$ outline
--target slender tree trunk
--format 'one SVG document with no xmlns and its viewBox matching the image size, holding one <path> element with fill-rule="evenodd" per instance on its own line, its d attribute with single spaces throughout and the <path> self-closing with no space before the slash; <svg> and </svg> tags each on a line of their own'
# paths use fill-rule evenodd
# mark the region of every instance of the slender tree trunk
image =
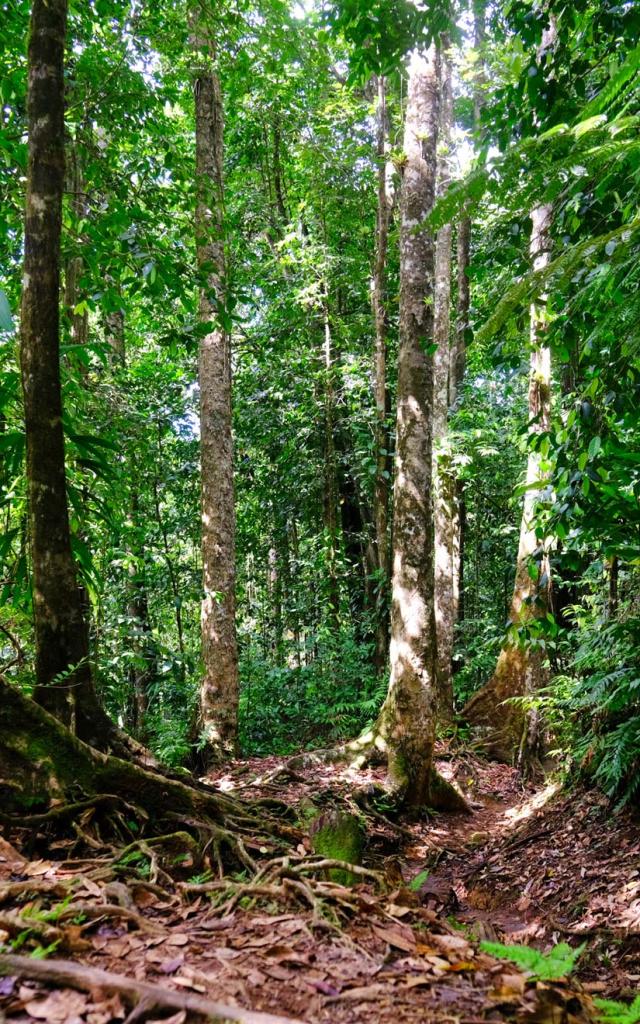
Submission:
<svg viewBox="0 0 640 1024">
<path fill-rule="evenodd" d="M 617 614 L 619 599 L 619 559 L 614 555 L 607 563 L 608 589 L 606 612 L 608 618 L 614 618 Z"/>
<path fill-rule="evenodd" d="M 389 452 L 390 442 L 387 424 L 389 409 L 386 366 L 387 349 L 386 268 L 389 230 L 392 198 L 390 194 L 390 178 L 387 167 L 389 145 L 388 138 L 388 118 L 386 106 L 386 80 L 384 76 L 378 76 L 377 129 L 378 193 L 375 256 L 372 281 L 372 306 L 375 334 L 374 381 L 376 416 L 375 438 L 376 468 L 374 499 L 375 539 L 379 579 L 377 588 L 375 663 L 378 676 L 387 669 L 388 659 L 389 619 L 389 587 L 391 571 L 389 517 L 390 470 L 391 466 Z"/>
<path fill-rule="evenodd" d="M 400 257 L 400 324 L 394 500 L 394 528 L 389 691 L 380 716 L 379 729 L 387 749 L 389 782 L 400 803 L 415 811 L 429 802 L 433 781 L 432 766 L 436 708 L 435 661 L 435 627 L 433 597 L 432 441 L 433 359 L 427 350 L 433 338 L 434 240 L 427 230 L 416 231 L 432 209 L 435 193 L 439 79 L 439 57 L 433 46 L 426 57 L 415 51 L 411 57 L 402 170 Z"/>
<path fill-rule="evenodd" d="M 194 87 L 196 122 L 196 237 L 198 265 L 203 277 L 200 293 L 200 320 L 211 327 L 201 341 L 199 362 L 202 501 L 202 541 L 204 596 L 201 616 L 204 671 L 199 700 L 199 728 L 206 738 L 207 748 L 205 760 L 220 760 L 235 754 L 237 749 L 238 667 L 235 615 L 235 517 L 231 396 L 231 353 L 230 338 L 220 316 L 225 300 L 225 273 L 223 190 L 223 106 L 219 80 L 214 68 L 213 46 L 207 30 L 194 13 L 192 22 L 195 27 L 194 48 L 197 64 Z"/>
<path fill-rule="evenodd" d="M 128 636 L 134 661 L 129 671 L 130 691 L 127 712 L 127 728 L 140 742 L 148 740 L 146 723 L 149 701 L 148 693 L 156 653 L 152 638 L 145 573 L 145 553 L 140 527 L 140 513 L 138 489 L 136 484 L 135 445 L 131 468 L 130 519 L 128 534 L 126 538 L 128 561 L 128 599 L 127 604 Z M 105 335 L 110 348 L 112 366 L 126 367 L 126 347 L 124 309 L 118 309 L 106 315 L 105 322 Z"/>
<path fill-rule="evenodd" d="M 434 336 L 436 348 L 434 356 L 433 442 L 434 448 L 433 474 L 434 490 L 434 596 L 436 631 L 436 676 L 440 717 L 445 720 L 453 719 L 453 689 L 452 666 L 455 618 L 454 586 L 455 508 L 455 480 L 450 449 L 447 443 L 449 398 L 451 275 L 452 251 L 452 224 L 444 224 L 437 235 L 435 263 Z M 449 41 L 444 38 L 441 65 L 440 133 L 438 144 L 438 196 L 444 196 L 450 184 L 451 136 L 453 113 L 453 99 L 451 65 L 446 50 Z"/>
<path fill-rule="evenodd" d="M 109 357 L 112 368 L 116 366 L 122 367 L 126 366 L 126 345 L 124 311 L 122 307 L 106 314 L 104 321 L 105 340 L 109 346 Z M 109 284 L 113 286 L 113 281 L 109 278 Z"/>
<path fill-rule="evenodd" d="M 454 409 L 459 399 L 459 390 L 464 374 L 466 358 L 466 335 L 470 325 L 470 284 L 467 274 L 470 260 L 471 220 L 465 216 L 460 221 L 457 228 L 456 254 L 457 258 L 457 294 L 455 331 L 450 351 L 449 386 L 449 406 Z"/>
<path fill-rule="evenodd" d="M 76 706 L 81 687 L 92 688 L 88 651 L 88 632 L 72 554 L 67 502 L 59 356 L 60 247 L 62 200 L 64 184 L 64 54 L 67 12 L 66 0 L 33 0 L 29 42 L 28 113 L 28 173 L 26 203 L 24 277 L 21 316 L 21 363 L 27 443 L 27 468 L 36 654 L 36 700 L 67 724 L 75 728 Z"/>
<path fill-rule="evenodd" d="M 540 740 L 536 713 L 525 713 L 519 704 L 504 703 L 507 699 L 533 694 L 545 683 L 546 675 L 542 651 L 508 642 L 501 651 L 493 677 L 468 703 L 465 712 L 470 723 L 486 732 L 486 748 L 495 757 L 508 761 L 516 759 L 526 768 L 537 753 Z M 544 496 L 546 488 L 540 453 L 532 448 L 528 457 L 525 494 L 510 618 L 513 626 L 522 627 L 533 619 L 545 616 L 550 606 L 550 572 L 548 559 L 543 552 L 537 560 L 539 566 L 534 580 L 531 575 L 532 556 L 539 552 L 540 544 L 535 531 L 536 506 Z M 551 361 L 549 348 L 545 342 L 546 327 L 542 312 L 545 296 L 541 296 L 540 303 L 533 303 L 530 312 L 530 353 L 529 410 L 530 428 L 533 434 L 549 431 L 550 422 Z M 552 220 L 552 205 L 544 204 L 531 212 L 532 226 L 530 249 L 534 270 L 542 270 L 550 260 L 550 231 Z"/>
<path fill-rule="evenodd" d="M 132 539 L 129 550 L 129 597 L 127 609 L 131 636 L 131 647 L 134 661 L 129 674 L 131 693 L 130 714 L 130 723 L 132 734 L 143 743 L 147 740 L 147 720 L 149 708 L 149 691 L 155 654 L 151 631 L 145 574 L 145 554 L 138 526 L 140 515 L 138 493 L 134 487 L 131 498 Z"/>
<path fill-rule="evenodd" d="M 323 509 L 327 568 L 327 596 L 331 628 L 336 634 L 340 625 L 340 592 L 338 574 L 338 489 L 335 435 L 335 407 L 334 362 L 328 302 L 326 296 L 323 305 L 323 353 L 324 375 L 324 474 Z"/>
<path fill-rule="evenodd" d="M 457 283 L 457 293 L 455 329 L 450 347 L 448 407 L 453 411 L 460 402 L 460 389 L 465 373 L 467 336 L 470 326 L 470 286 L 468 271 L 470 262 L 472 223 L 469 216 L 464 215 L 458 223 L 456 243 Z M 463 482 L 456 478 L 454 482 L 453 551 L 453 623 L 460 623 L 464 616 L 464 566 L 466 515 Z M 486 0 L 473 0 L 474 46 L 480 54 L 485 41 L 485 16 Z M 480 137 L 480 119 L 482 103 L 482 84 L 484 80 L 484 65 L 482 57 L 479 62 L 479 69 L 474 79 L 473 94 L 474 129 L 476 136 Z"/>
<path fill-rule="evenodd" d="M 88 314 L 86 310 L 76 313 L 76 307 L 80 301 L 80 279 L 83 271 L 84 263 L 81 254 L 68 259 L 65 270 L 65 287 L 64 300 L 71 327 L 71 339 L 73 344 L 81 347 L 86 346 L 88 338 Z M 87 204 L 84 188 L 84 181 L 80 159 L 76 148 L 72 144 L 69 148 L 69 168 L 67 176 L 71 198 L 70 205 L 76 227 L 87 216 Z M 84 369 L 84 361 L 80 364 Z"/>
<path fill-rule="evenodd" d="M 284 179 L 281 160 L 281 144 L 282 140 L 281 125 L 279 115 L 276 115 L 274 120 L 273 129 L 273 163 L 274 185 L 277 208 L 282 227 L 289 222 L 289 218 L 285 198 L 285 194 Z"/>
</svg>

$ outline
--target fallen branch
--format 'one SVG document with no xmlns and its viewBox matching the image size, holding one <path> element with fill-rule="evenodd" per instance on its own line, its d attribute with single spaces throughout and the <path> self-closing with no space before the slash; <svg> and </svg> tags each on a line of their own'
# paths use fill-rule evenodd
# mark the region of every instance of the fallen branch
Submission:
<svg viewBox="0 0 640 1024">
<path fill-rule="evenodd" d="M 28 957 L 0 954 L 0 976 L 20 976 L 92 993 L 97 990 L 119 994 L 126 1000 L 136 1006 L 142 1003 L 150 1009 L 170 1009 L 198 1014 L 220 1024 L 231 1021 L 241 1024 L 303 1024 L 302 1021 L 248 1010 L 219 1003 L 198 995 L 178 992 L 160 986 L 139 981 L 113 973 L 63 960 L 34 960 Z"/>
<path fill-rule="evenodd" d="M 69 894 L 69 885 L 65 882 L 42 879 L 29 879 L 24 881 L 8 883 L 0 887 L 0 905 L 24 895 L 33 894 L 45 894 L 63 898 Z"/>
<path fill-rule="evenodd" d="M 93 919 L 106 917 L 119 918 L 133 924 L 140 930 L 145 931 L 150 934 L 163 935 L 167 932 L 160 926 L 143 918 L 140 914 L 133 910 L 123 906 L 112 904 L 93 904 L 92 903 L 71 903 L 66 910 L 59 915 L 58 920 L 81 915 L 89 919 Z"/>
</svg>

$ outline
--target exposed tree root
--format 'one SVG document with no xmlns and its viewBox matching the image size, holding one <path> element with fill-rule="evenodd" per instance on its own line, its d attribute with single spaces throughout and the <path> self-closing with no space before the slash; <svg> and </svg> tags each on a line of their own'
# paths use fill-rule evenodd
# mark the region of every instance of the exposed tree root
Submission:
<svg viewBox="0 0 640 1024">
<path fill-rule="evenodd" d="M 261 785 L 267 784 L 279 779 L 289 778 L 296 781 L 296 771 L 324 765 L 344 763 L 355 770 L 360 770 L 369 764 L 383 764 L 386 757 L 386 743 L 379 727 L 376 725 L 367 729 L 358 738 L 333 748 L 321 749 L 296 755 L 290 758 L 282 765 L 261 780 Z M 472 813 L 472 808 L 464 796 L 457 787 L 442 777 L 436 770 L 432 768 L 429 806 L 432 810 L 455 812 Z M 380 816 L 378 811 L 365 801 L 361 805 L 376 816 Z M 393 799 L 395 795 L 379 786 L 379 794 Z M 401 808 L 401 796 L 398 795 L 399 811 Z M 388 824 L 393 823 L 383 816 L 383 820 Z"/>
<path fill-rule="evenodd" d="M 542 676 L 542 670 L 538 664 L 539 655 L 512 645 L 505 645 L 500 653 L 494 673 L 490 680 L 468 700 L 462 712 L 463 716 L 472 727 L 474 740 L 473 746 L 488 757 L 509 764 L 518 763 L 526 775 L 528 768 L 527 761 L 535 755 L 538 740 L 528 736 L 529 726 L 528 717 L 521 703 L 512 699 L 523 696 L 527 689 L 527 682 L 531 676 Z"/>
<path fill-rule="evenodd" d="M 119 919 L 135 925 L 137 929 L 155 935 L 166 935 L 165 929 L 146 919 L 132 909 L 117 904 L 93 904 L 92 903 L 71 903 L 68 908 L 60 913 L 57 917 L 58 921 L 81 916 L 86 918 L 97 919 L 109 917 Z"/>
<path fill-rule="evenodd" d="M 46 946 L 59 945 L 65 946 L 65 932 L 53 924 L 30 916 L 25 916 L 14 910 L 0 911 L 0 929 L 14 937 L 29 934 Z"/>
<path fill-rule="evenodd" d="M 198 995 L 170 990 L 161 986 L 138 981 L 110 972 L 83 966 L 70 961 L 52 960 L 35 960 L 29 957 L 10 955 L 0 955 L 0 975 L 18 976 L 89 992 L 99 991 L 118 994 L 135 1007 L 144 1008 L 144 1012 L 163 1010 L 185 1011 L 219 1023 L 234 1021 L 240 1024 L 302 1024 L 302 1022 L 269 1014 L 248 1011 L 237 1007 L 218 1003 Z M 138 1014 L 137 1019 L 144 1015 Z"/>
<path fill-rule="evenodd" d="M 3 816 L 4 823 L 36 829 L 72 821 L 80 837 L 97 850 L 110 847 L 103 833 L 110 829 L 117 847 L 128 843 L 127 826 L 119 809 L 143 823 L 146 830 L 160 831 L 163 822 L 180 820 L 181 830 L 168 835 L 190 852 L 197 864 L 202 858 L 202 848 L 208 849 L 220 875 L 228 862 L 254 872 L 256 865 L 242 837 L 265 838 L 267 848 L 280 845 L 285 848 L 301 839 L 301 831 L 277 818 L 264 807 L 256 808 L 235 798 L 202 785 L 192 785 L 88 747 L 44 710 L 0 677 L 0 792 L 7 807 L 17 813 Z M 134 845 L 146 844 L 147 852 L 169 838 L 143 835 Z M 47 808 L 38 814 L 19 812 L 26 802 L 40 802 Z M 100 814 L 100 829 L 92 837 L 82 816 L 89 813 L 97 830 Z M 53 798 L 63 801 L 60 807 L 48 806 Z"/>
</svg>

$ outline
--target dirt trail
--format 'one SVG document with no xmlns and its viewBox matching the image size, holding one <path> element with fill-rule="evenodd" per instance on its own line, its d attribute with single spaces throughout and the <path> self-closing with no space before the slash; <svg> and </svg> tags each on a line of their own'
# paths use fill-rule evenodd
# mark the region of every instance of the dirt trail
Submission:
<svg viewBox="0 0 640 1024">
<path fill-rule="evenodd" d="M 406 827 L 387 820 L 382 811 L 370 819 L 365 864 L 385 875 L 381 886 L 364 881 L 346 889 L 328 887 L 321 903 L 313 905 L 294 874 L 270 891 L 243 895 L 244 877 L 230 878 L 220 894 L 190 892 L 165 877 L 159 885 L 145 873 L 146 859 L 114 867 L 114 853 L 96 851 L 91 859 L 73 860 L 73 839 L 52 841 L 39 860 L 18 858 L 10 846 L 0 847 L 0 928 L 27 953 L 50 942 L 53 928 L 59 943 L 56 951 L 88 970 L 107 970 L 170 992 L 174 1007 L 181 993 L 218 1001 L 243 1014 L 243 1008 L 316 1024 L 436 1024 L 531 1020 L 543 1024 L 585 1024 L 595 1018 L 589 993 L 619 997 L 632 994 L 640 977 L 640 832 L 629 816 L 612 817 L 604 800 L 593 794 L 561 796 L 551 787 L 523 791 L 513 770 L 442 750 L 438 768 L 465 788 L 474 806 L 474 815 L 437 815 Z M 380 780 L 381 771 L 352 772 L 342 766 L 317 764 L 291 773 L 281 758 L 240 762 L 210 781 L 226 791 L 298 805 L 307 798 L 324 808 L 353 799 L 353 790 Z M 93 989 L 86 991 L 13 977 L 0 980 L 0 1012 L 9 1024 L 48 1020 L 63 1024 L 122 1024 L 127 1012 L 118 995 Z M 543 948 L 565 939 L 577 944 L 585 938 L 590 943 L 578 969 L 585 984 L 532 982 L 508 962 L 498 961 L 479 949 L 479 938 L 533 944 Z M 187 1007 L 171 1016 L 172 1024 L 192 1024 L 196 1019 Z M 130 1017 L 141 1022 L 160 1019 L 158 1010 Z M 178 876 L 194 883 L 193 868 L 183 864 Z M 176 860 L 165 860 L 162 868 L 176 872 Z M 33 929 L 23 935 L 25 916 Z"/>
<path fill-rule="evenodd" d="M 613 998 L 636 996 L 640 987 L 640 829 L 638 819 L 629 812 L 615 814 L 607 798 L 595 791 L 563 792 L 556 781 L 544 781 L 536 786 L 523 786 L 517 770 L 441 747 L 438 769 L 463 789 L 472 803 L 473 815 L 434 815 L 399 832 L 383 825 L 371 839 L 369 855 L 372 862 L 385 862 L 390 873 L 399 872 L 405 885 L 428 871 L 418 893 L 422 904 L 474 938 L 533 946 L 543 950 L 559 942 L 588 945 L 576 971 L 588 991 Z M 277 783 L 280 798 L 297 803 L 305 796 L 322 800 L 383 779 L 383 769 L 356 772 L 332 765 L 318 765 L 296 774 L 288 783 L 280 774 L 271 784 L 262 782 L 284 764 L 279 758 L 250 762 L 241 768 L 237 778 L 265 795 Z M 234 785 L 231 774 L 225 784 Z"/>
</svg>

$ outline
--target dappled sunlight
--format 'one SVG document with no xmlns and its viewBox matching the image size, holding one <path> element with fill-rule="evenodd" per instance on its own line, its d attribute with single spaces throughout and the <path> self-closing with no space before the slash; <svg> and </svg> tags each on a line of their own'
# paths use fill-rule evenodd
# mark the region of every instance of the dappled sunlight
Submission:
<svg viewBox="0 0 640 1024">
<path fill-rule="evenodd" d="M 504 817 L 505 824 L 512 827 L 535 814 L 547 804 L 560 792 L 561 788 L 560 783 L 554 782 L 546 786 L 542 789 L 538 791 L 521 805 L 511 808 L 505 812 Z"/>
</svg>

